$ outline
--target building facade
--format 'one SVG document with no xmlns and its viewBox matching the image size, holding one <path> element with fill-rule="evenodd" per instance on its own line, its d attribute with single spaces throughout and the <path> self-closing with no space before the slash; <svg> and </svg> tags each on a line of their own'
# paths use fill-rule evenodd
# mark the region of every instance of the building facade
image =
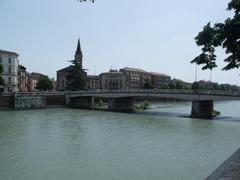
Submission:
<svg viewBox="0 0 240 180">
<path fill-rule="evenodd" d="M 21 65 L 19 65 L 18 70 L 18 91 L 21 92 L 27 92 L 28 90 L 28 78 L 27 74 L 26 67 L 25 67 Z"/>
<path fill-rule="evenodd" d="M 19 56 L 17 53 L 3 50 L 0 50 L 0 63 L 3 67 L 3 72 L 1 75 L 4 80 L 4 92 L 18 92 L 18 68 L 19 62 L 18 58 Z"/>
<path fill-rule="evenodd" d="M 67 78 L 66 80 L 67 73 L 69 69 L 69 67 L 65 68 L 62 69 L 57 71 L 57 82 L 56 87 L 57 91 L 62 91 L 67 90 Z"/>
<path fill-rule="evenodd" d="M 120 73 L 121 72 L 126 75 L 126 89 L 143 89 L 146 79 L 147 79 L 151 80 L 151 76 L 148 72 L 141 69 L 126 67 L 121 69 L 120 68 Z"/>
<path fill-rule="evenodd" d="M 152 72 L 150 72 L 151 78 L 152 87 L 155 89 L 163 89 L 168 88 L 168 85 L 171 80 L 171 76 L 165 75 L 167 74 Z"/>
<path fill-rule="evenodd" d="M 101 88 L 100 85 L 100 77 L 96 75 L 88 75 L 87 78 L 87 85 L 89 90 L 95 90 L 93 89 L 97 90 L 95 89 L 99 90 Z"/>
<path fill-rule="evenodd" d="M 110 71 L 105 73 L 101 73 L 100 76 L 101 90 L 126 90 L 126 76 L 123 72 L 119 72 L 116 70 L 110 70 Z"/>
<path fill-rule="evenodd" d="M 52 84 L 53 86 L 52 91 L 56 91 L 56 80 L 53 78 L 51 78 Z"/>
<path fill-rule="evenodd" d="M 35 92 L 37 91 L 36 86 L 37 88 L 37 84 L 39 80 L 42 76 L 44 76 L 43 74 L 35 72 L 31 72 L 33 73 L 27 73 L 28 85 L 27 84 L 28 90 L 28 92 Z"/>
<path fill-rule="evenodd" d="M 56 87 L 57 91 L 60 91 L 69 90 L 68 84 L 68 80 L 67 77 L 68 73 L 71 68 L 71 66 L 64 68 L 57 71 L 57 82 Z M 80 66 L 80 73 L 84 80 L 87 82 L 87 74 L 83 68 L 82 64 L 83 56 L 81 49 L 80 42 L 79 38 L 78 40 L 77 47 L 75 54 L 74 59 L 73 61 L 77 62 Z"/>
</svg>

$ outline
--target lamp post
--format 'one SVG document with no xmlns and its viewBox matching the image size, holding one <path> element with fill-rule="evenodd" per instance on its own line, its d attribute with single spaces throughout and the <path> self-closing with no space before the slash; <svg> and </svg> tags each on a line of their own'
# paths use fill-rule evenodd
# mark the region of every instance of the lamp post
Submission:
<svg viewBox="0 0 240 180">
<path fill-rule="evenodd" d="M 195 66 L 195 82 L 197 82 L 197 63 Z"/>
<path fill-rule="evenodd" d="M 210 82 L 212 82 L 212 69 L 210 69 Z"/>
</svg>

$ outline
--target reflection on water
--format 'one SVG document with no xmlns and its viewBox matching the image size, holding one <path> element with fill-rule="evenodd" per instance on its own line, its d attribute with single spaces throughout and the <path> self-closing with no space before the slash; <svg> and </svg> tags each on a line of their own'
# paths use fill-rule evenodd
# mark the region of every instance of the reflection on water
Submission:
<svg viewBox="0 0 240 180">
<path fill-rule="evenodd" d="M 1 180 L 44 180 L 62 180 L 89 179 L 108 180 L 113 179 L 120 180 L 124 179 L 139 180 L 157 180 L 162 179 L 166 180 L 185 179 L 183 180 L 203 179 L 230 155 L 240 146 L 239 137 L 240 123 L 221 121 L 205 121 L 196 119 L 172 117 L 166 117 L 153 115 L 114 113 L 95 111 L 89 111 L 61 108 L 63 109 L 51 109 L 31 111 L 0 111 L 0 170 Z M 185 109 L 189 109 L 189 103 L 176 103 L 176 106 L 170 103 L 161 110 L 162 104 L 156 105 L 155 110 L 168 112 L 185 113 Z M 224 104 L 219 103 L 215 106 L 221 108 Z M 225 114 L 233 112 L 227 110 Z"/>
</svg>

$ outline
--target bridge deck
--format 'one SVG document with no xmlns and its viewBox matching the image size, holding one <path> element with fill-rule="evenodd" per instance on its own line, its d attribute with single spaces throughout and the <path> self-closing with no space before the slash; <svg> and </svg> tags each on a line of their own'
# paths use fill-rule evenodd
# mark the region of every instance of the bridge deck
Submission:
<svg viewBox="0 0 240 180">
<path fill-rule="evenodd" d="M 221 91 L 196 91 L 198 92 L 191 90 L 136 90 L 124 91 L 114 90 L 110 91 L 81 91 L 69 92 L 69 96 L 73 98 L 73 97 L 90 96 L 94 97 L 111 98 L 132 97 L 145 97 L 168 98 L 172 99 L 189 100 L 240 100 L 240 92 L 233 91 L 229 92 Z"/>
</svg>

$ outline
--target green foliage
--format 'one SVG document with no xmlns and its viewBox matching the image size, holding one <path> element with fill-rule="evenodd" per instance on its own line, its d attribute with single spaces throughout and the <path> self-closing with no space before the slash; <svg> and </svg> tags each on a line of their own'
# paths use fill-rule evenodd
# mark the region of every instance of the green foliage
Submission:
<svg viewBox="0 0 240 180">
<path fill-rule="evenodd" d="M 194 82 L 192 85 L 192 89 L 195 90 L 214 90 L 229 91 L 240 91 L 240 87 L 235 85 L 225 84 L 220 84 L 207 81 L 197 81 L 199 82 Z"/>
<path fill-rule="evenodd" d="M 190 84 L 185 82 L 181 80 L 175 79 L 174 79 L 170 81 L 168 87 L 169 85 L 169 89 L 190 89 L 191 88 Z"/>
<path fill-rule="evenodd" d="M 51 80 L 50 80 L 48 76 L 41 76 L 38 82 L 37 83 L 36 89 L 46 91 L 47 90 L 51 90 L 53 88 L 53 84 Z"/>
<path fill-rule="evenodd" d="M 195 63 L 199 65 L 204 65 L 202 69 L 204 70 L 207 69 L 212 69 L 218 66 L 216 65 L 215 61 L 216 59 L 216 55 L 214 54 L 215 50 L 214 46 L 215 42 L 215 31 L 211 26 L 210 22 L 209 22 L 198 35 L 195 39 L 198 46 L 203 46 L 202 50 L 202 54 L 201 54 L 191 61 L 191 63 Z"/>
<path fill-rule="evenodd" d="M 86 89 L 86 80 L 83 73 L 84 73 L 82 69 L 81 64 L 79 61 L 75 60 L 71 61 L 72 63 L 73 64 L 69 67 L 66 78 L 67 78 L 67 88 L 70 90 L 81 90 Z"/>
<path fill-rule="evenodd" d="M 213 109 L 212 115 L 213 117 L 218 116 L 222 113 L 221 112 L 214 110 Z"/>
<path fill-rule="evenodd" d="M 94 105 L 101 107 L 105 104 L 104 103 L 102 99 L 98 99 L 100 100 Z"/>
<path fill-rule="evenodd" d="M 140 110 L 147 110 L 148 109 L 150 105 L 149 101 L 145 100 L 145 101 L 139 104 L 134 106 L 135 109 Z"/>
<path fill-rule="evenodd" d="M 232 0 L 228 5 L 228 6 L 227 10 L 231 10 L 229 11 L 233 10 L 236 12 L 234 13 L 238 15 L 240 11 L 240 1 L 238 0 Z"/>
<path fill-rule="evenodd" d="M 169 89 L 169 84 L 167 83 L 163 83 L 160 87 L 160 89 Z"/>
<path fill-rule="evenodd" d="M 144 81 L 144 89 L 153 89 L 153 87 L 150 79 L 149 78 L 145 78 Z"/>
<path fill-rule="evenodd" d="M 3 67 L 0 63 L 0 86 L 3 86 L 4 84 L 4 80 L 1 76 L 1 75 L 3 71 Z"/>
<path fill-rule="evenodd" d="M 175 81 L 170 81 L 169 84 L 169 89 L 176 89 L 176 85 Z"/>
<path fill-rule="evenodd" d="M 192 88 L 193 90 L 197 90 L 200 89 L 200 85 L 199 82 L 196 82 L 192 83 Z"/>
<path fill-rule="evenodd" d="M 199 65 L 203 65 L 202 70 L 211 69 L 217 67 L 216 62 L 215 48 L 219 46 L 223 48 L 228 56 L 224 61 L 228 64 L 222 70 L 228 70 L 240 67 L 240 40 L 239 42 L 240 36 L 240 0 L 231 0 L 228 6 L 227 10 L 234 11 L 234 15 L 232 18 L 228 18 L 222 23 L 217 23 L 212 26 L 209 22 L 203 29 L 195 38 L 197 46 L 202 46 L 202 53 L 191 61 L 191 63 L 195 63 Z"/>
</svg>

